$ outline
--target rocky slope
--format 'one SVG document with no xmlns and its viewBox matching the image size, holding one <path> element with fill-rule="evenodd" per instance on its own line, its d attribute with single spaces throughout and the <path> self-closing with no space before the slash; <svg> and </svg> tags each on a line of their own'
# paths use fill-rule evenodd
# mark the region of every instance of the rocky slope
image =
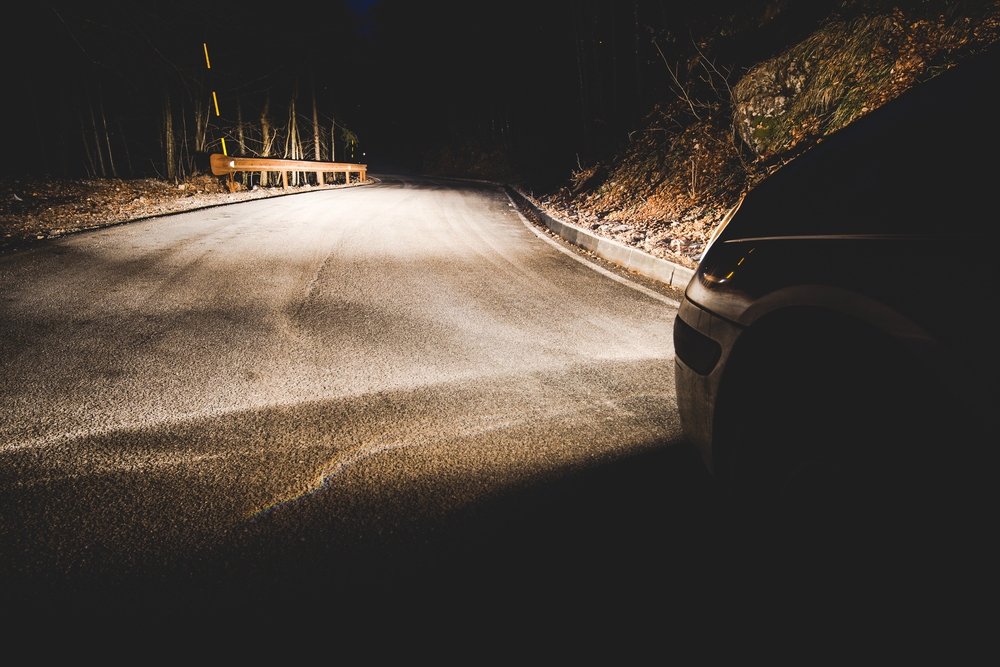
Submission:
<svg viewBox="0 0 1000 667">
<path fill-rule="evenodd" d="M 904 92 L 995 42 L 1000 36 L 1000 2 L 956 4 L 955 11 L 931 17 L 897 8 L 843 20 L 835 16 L 806 39 L 748 71 L 731 87 L 725 74 L 700 49 L 692 69 L 725 93 L 723 104 L 701 104 L 680 86 L 677 99 L 656 107 L 648 117 L 646 127 L 633 135 L 628 146 L 611 160 L 576 170 L 566 188 L 536 197 L 543 206 L 598 233 L 692 268 L 714 229 L 745 192 L 770 173 L 831 134 Z"/>
</svg>

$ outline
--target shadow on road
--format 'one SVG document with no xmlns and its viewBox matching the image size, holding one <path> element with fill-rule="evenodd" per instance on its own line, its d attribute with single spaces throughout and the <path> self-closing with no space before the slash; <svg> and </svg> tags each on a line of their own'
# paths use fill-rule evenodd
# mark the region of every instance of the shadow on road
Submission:
<svg viewBox="0 0 1000 667">
<path fill-rule="evenodd" d="M 598 595 L 629 595 L 640 585 L 646 595 L 690 576 L 683 571 L 696 563 L 709 546 L 717 523 L 711 481 L 696 454 L 683 445 L 672 444 L 630 458 L 547 482 L 514 488 L 447 517 L 415 522 L 398 533 L 385 535 L 373 530 L 348 547 L 314 537 L 322 528 L 311 535 L 293 534 L 263 526 L 244 545 L 261 558 L 249 564 L 255 593 L 290 600 L 308 595 L 315 585 L 364 598 L 376 590 L 380 596 L 452 596 L 473 607 L 494 605 L 499 600 L 515 597 L 527 604 L 563 604 L 570 598 L 588 599 Z"/>
<path fill-rule="evenodd" d="M 711 652 L 744 655 L 743 638 L 753 635 L 754 645 L 791 647 L 809 641 L 826 656 L 849 656 L 851 647 L 870 641 L 905 652 L 915 651 L 914 633 L 943 632 L 951 609 L 938 572 L 919 572 L 886 559 L 900 555 L 864 552 L 865 544 L 842 544 L 827 557 L 805 549 L 787 536 L 778 540 L 733 529 L 714 483 L 694 450 L 681 441 L 650 446 L 642 453 L 563 476 L 521 485 L 443 516 L 421 516 L 388 532 L 364 517 L 379 516 L 369 500 L 332 517 L 321 493 L 248 523 L 217 548 L 159 570 L 64 590 L 33 591 L 29 600 L 8 601 L 7 610 L 22 612 L 25 602 L 49 622 L 96 623 L 103 629 L 161 631 L 178 624 L 219 637 L 256 628 L 272 638 L 290 631 L 311 639 L 328 636 L 351 642 L 359 631 L 381 636 L 406 631 L 422 633 L 425 642 L 496 641 L 499 635 L 520 643 L 537 635 L 552 649 L 554 637 L 574 636 L 573 653 L 595 645 L 625 656 L 631 649 L 661 646 L 661 641 L 707 642 Z"/>
<path fill-rule="evenodd" d="M 697 454 L 684 443 L 663 443 L 639 455 L 553 479 L 518 486 L 443 516 L 419 517 L 389 533 L 370 519 L 380 513 L 371 502 L 398 502 L 384 498 L 353 507 L 332 518 L 321 493 L 247 523 L 225 543 L 184 561 L 122 577 L 29 591 L 30 602 L 39 609 L 108 614 L 123 618 L 190 618 L 192 614 L 219 619 L 247 619 L 288 609 L 307 610 L 314 621 L 395 610 L 413 612 L 432 607 L 453 616 L 501 614 L 513 604 L 524 614 L 608 613 L 603 604 L 627 605 L 676 597 L 676 592 L 702 589 L 717 538 L 718 510 L 712 483 Z"/>
</svg>

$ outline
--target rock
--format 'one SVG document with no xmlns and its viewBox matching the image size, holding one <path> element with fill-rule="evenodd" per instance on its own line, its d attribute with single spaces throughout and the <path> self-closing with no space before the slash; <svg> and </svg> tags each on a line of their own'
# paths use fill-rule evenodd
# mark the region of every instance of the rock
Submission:
<svg viewBox="0 0 1000 667">
<path fill-rule="evenodd" d="M 790 150 L 801 141 L 839 129 L 861 114 L 863 107 L 873 108 L 872 99 L 885 90 L 892 64 L 892 55 L 900 38 L 899 31 L 890 15 L 861 18 L 849 24 L 832 22 L 777 57 L 759 64 L 740 80 L 733 90 L 735 127 L 746 144 L 762 157 L 770 157 Z"/>
</svg>

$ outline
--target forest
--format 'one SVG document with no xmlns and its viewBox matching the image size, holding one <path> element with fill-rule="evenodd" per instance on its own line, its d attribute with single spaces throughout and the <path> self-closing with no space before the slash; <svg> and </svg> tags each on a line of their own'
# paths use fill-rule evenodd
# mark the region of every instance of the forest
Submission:
<svg viewBox="0 0 1000 667">
<path fill-rule="evenodd" d="M 911 16 L 966 16 L 995 3 L 934 0 L 703 0 L 697 3 L 662 0 L 554 0 L 547 2 L 468 3 L 451 0 L 418 3 L 407 0 L 340 0 L 300 7 L 251 2 L 235 5 L 177 0 L 170 2 L 44 2 L 32 4 L 6 26 L 7 92 L 2 112 L 7 133 L 0 169 L 4 176 L 123 178 L 153 177 L 176 182 L 203 171 L 208 153 L 367 162 L 372 169 L 459 173 L 554 183 L 626 149 L 656 108 L 679 102 L 684 113 L 674 115 L 674 125 L 733 116 L 732 90 L 747 71 L 826 25 L 897 8 Z"/>
<path fill-rule="evenodd" d="M 4 49 L 8 64 L 5 126 L 12 129 L 4 148 L 3 173 L 106 178 L 157 177 L 176 181 L 198 171 L 201 154 L 226 150 L 232 154 L 358 161 L 361 157 L 390 168 L 419 169 L 427 153 L 444 149 L 501 151 L 507 159 L 536 163 L 540 154 L 557 169 L 624 142 L 656 101 L 676 88 L 675 78 L 690 78 L 685 62 L 698 50 L 712 52 L 722 71 L 732 72 L 812 26 L 835 2 L 684 2 L 573 0 L 537 3 L 518 0 L 490 5 L 448 1 L 417 3 L 400 0 L 338 1 L 297 9 L 264 3 L 222 4 L 176 0 L 172 2 L 35 3 L 8 24 Z M 768 39 L 746 39 L 744 28 L 776 13 L 783 17 L 768 24 Z"/>
</svg>

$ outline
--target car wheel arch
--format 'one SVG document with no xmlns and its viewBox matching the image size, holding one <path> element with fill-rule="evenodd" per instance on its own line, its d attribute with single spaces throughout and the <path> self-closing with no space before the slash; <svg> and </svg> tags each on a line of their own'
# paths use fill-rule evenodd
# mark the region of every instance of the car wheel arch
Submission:
<svg viewBox="0 0 1000 667">
<path fill-rule="evenodd" d="M 761 393 L 772 395 L 775 402 L 779 403 L 795 392 L 807 391 L 809 387 L 781 386 L 782 378 L 789 374 L 791 365 L 799 365 L 798 373 L 817 364 L 837 376 L 820 380 L 834 385 L 849 382 L 865 383 L 868 377 L 881 374 L 880 383 L 892 387 L 896 379 L 890 376 L 900 368 L 924 366 L 914 359 L 912 351 L 895 336 L 865 320 L 843 311 L 811 305 L 795 305 L 776 309 L 755 319 L 741 334 L 733 346 L 722 370 L 714 415 L 712 452 L 713 468 L 718 476 L 724 479 L 731 474 L 737 446 L 743 435 L 736 432 L 742 427 L 741 415 L 750 396 L 759 402 Z M 835 360 L 825 360 L 826 350 L 836 350 Z M 865 364 L 883 364 L 882 368 L 865 368 Z M 911 392 L 912 387 L 902 387 Z"/>
</svg>

